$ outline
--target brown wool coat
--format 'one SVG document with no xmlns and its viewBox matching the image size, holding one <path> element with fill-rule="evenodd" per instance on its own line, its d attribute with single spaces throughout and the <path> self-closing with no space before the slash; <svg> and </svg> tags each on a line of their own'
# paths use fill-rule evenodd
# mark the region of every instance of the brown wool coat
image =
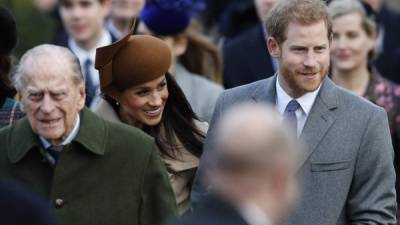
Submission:
<svg viewBox="0 0 400 225">
<path fill-rule="evenodd" d="M 51 202 L 55 206 L 56 214 L 63 225 L 159 225 L 177 215 L 175 200 L 165 168 L 159 157 L 158 150 L 150 137 L 137 129 L 124 125 L 107 122 L 86 109 L 80 113 L 81 120 L 80 129 L 75 139 L 61 151 L 59 161 L 54 169 L 44 162 L 40 153 L 41 145 L 37 135 L 33 133 L 27 119 L 21 119 L 12 126 L 0 131 L 0 176 L 11 176 L 25 183 L 36 191 L 49 197 Z"/>
</svg>

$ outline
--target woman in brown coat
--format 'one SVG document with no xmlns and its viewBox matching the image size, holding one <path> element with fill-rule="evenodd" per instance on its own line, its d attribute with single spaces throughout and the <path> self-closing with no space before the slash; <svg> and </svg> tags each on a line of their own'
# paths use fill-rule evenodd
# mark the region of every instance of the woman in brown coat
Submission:
<svg viewBox="0 0 400 225">
<path fill-rule="evenodd" d="M 171 53 L 167 45 L 160 39 L 147 35 L 128 35 L 120 41 L 111 45 L 98 49 L 96 53 L 96 68 L 99 69 L 101 87 L 105 98 L 93 110 L 108 120 L 121 122 L 140 128 L 154 137 L 163 159 L 167 166 L 169 176 L 175 195 L 180 214 L 185 213 L 190 207 L 190 199 L 191 182 L 194 177 L 202 150 L 203 142 L 208 125 L 199 121 L 173 77 L 168 72 L 171 62 Z"/>
</svg>

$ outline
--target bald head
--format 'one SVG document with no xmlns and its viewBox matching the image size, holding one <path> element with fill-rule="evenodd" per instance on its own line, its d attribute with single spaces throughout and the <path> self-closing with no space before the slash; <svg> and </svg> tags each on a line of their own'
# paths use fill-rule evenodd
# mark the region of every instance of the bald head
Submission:
<svg viewBox="0 0 400 225">
<path fill-rule="evenodd" d="M 215 156 L 211 157 L 214 162 L 214 168 L 223 173 L 237 173 L 236 175 L 243 173 L 248 173 L 259 170 L 267 170 L 283 163 L 294 164 L 297 150 L 294 148 L 295 138 L 282 123 L 280 115 L 272 108 L 264 105 L 256 104 L 241 104 L 233 107 L 225 113 L 217 128 L 217 139 L 216 148 L 214 152 Z"/>
<path fill-rule="evenodd" d="M 273 224 L 280 222 L 295 204 L 298 193 L 298 188 L 296 175 L 298 149 L 295 148 L 296 136 L 286 128 L 280 116 L 273 108 L 258 104 L 239 104 L 226 111 L 221 120 L 217 125 L 216 135 L 216 148 L 211 152 L 208 179 L 211 185 L 211 189 L 223 196 L 239 208 L 245 207 L 250 204 L 255 205 L 267 215 Z"/>
</svg>

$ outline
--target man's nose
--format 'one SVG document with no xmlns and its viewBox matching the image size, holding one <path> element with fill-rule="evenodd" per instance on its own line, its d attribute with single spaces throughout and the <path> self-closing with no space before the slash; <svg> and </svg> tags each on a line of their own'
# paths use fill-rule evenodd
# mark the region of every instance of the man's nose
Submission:
<svg viewBox="0 0 400 225">
<path fill-rule="evenodd" d="M 41 110 L 45 113 L 50 113 L 55 109 L 55 105 L 54 101 L 50 96 L 45 94 L 41 103 Z"/>
<path fill-rule="evenodd" d="M 317 61 L 315 53 L 314 53 L 310 51 L 307 55 L 306 58 L 303 63 L 305 65 L 303 66 L 309 67 L 313 67 L 317 66 Z"/>
</svg>

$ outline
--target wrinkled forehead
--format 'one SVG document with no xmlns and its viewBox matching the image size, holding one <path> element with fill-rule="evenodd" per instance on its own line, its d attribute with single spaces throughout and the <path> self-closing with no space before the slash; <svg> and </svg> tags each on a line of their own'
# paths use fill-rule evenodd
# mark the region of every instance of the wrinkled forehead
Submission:
<svg viewBox="0 0 400 225">
<path fill-rule="evenodd" d="M 56 86 L 73 85 L 73 79 L 74 73 L 71 62 L 65 58 L 53 56 L 38 56 L 29 58 L 24 62 L 21 76 L 22 82 L 25 86 L 38 86 L 51 85 Z"/>
</svg>

